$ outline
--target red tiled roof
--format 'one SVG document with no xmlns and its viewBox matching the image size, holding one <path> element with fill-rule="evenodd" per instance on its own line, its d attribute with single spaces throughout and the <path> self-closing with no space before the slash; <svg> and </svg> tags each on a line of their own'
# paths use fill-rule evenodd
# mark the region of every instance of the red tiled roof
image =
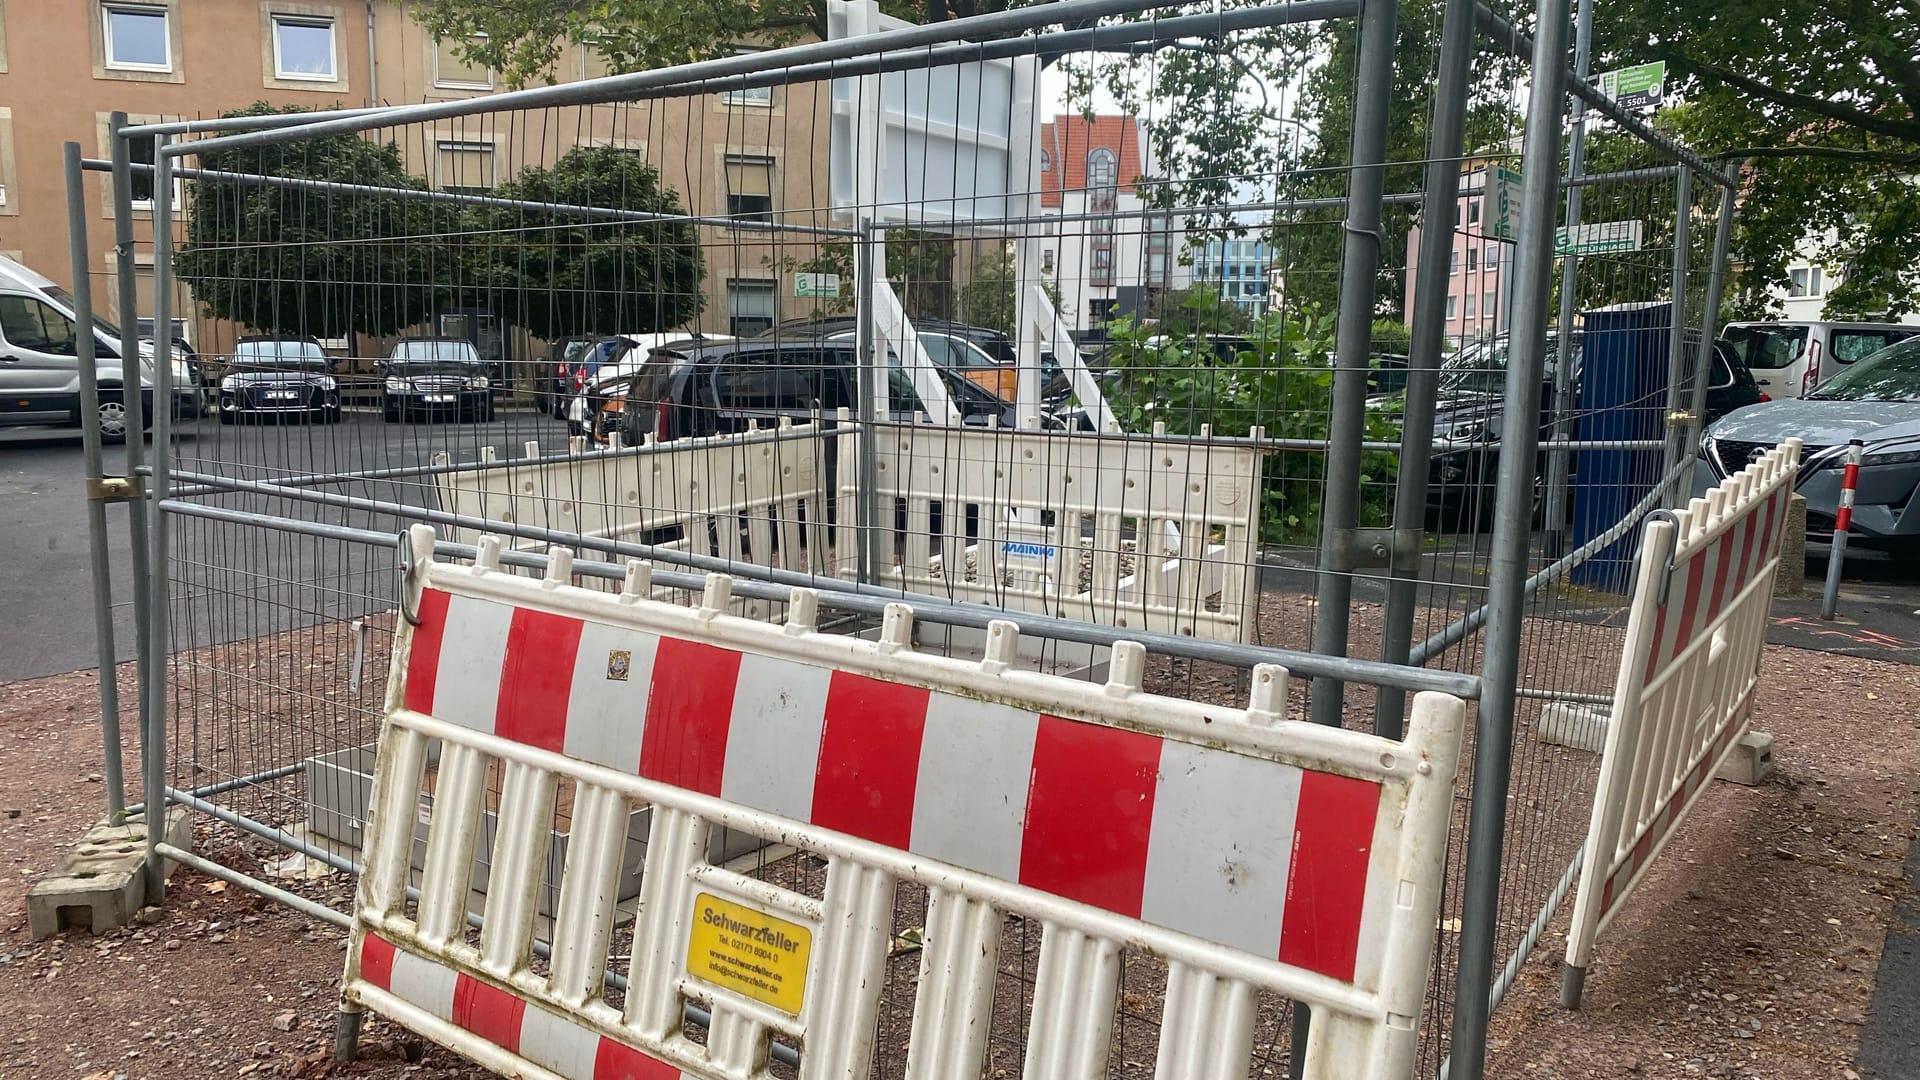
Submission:
<svg viewBox="0 0 1920 1080">
<path fill-rule="evenodd" d="M 1063 191 L 1085 188 L 1087 159 L 1090 152 L 1103 147 L 1116 156 L 1118 185 L 1131 188 L 1143 177 L 1140 127 L 1135 117 L 1128 115 L 1097 115 L 1089 119 L 1083 115 L 1063 115 L 1041 124 L 1040 141 L 1051 167 L 1041 172 L 1041 204 L 1046 207 L 1061 207 Z"/>
</svg>

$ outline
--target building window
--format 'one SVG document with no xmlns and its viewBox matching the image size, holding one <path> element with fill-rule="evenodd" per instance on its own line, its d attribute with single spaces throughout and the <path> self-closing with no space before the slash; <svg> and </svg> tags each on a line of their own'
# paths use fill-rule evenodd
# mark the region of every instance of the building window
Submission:
<svg viewBox="0 0 1920 1080">
<path fill-rule="evenodd" d="M 775 321 L 777 286 L 773 281 L 745 279 L 729 279 L 727 283 L 727 299 L 730 334 L 736 337 L 749 337 L 758 335 L 771 329 Z"/>
<path fill-rule="evenodd" d="M 482 194 L 491 190 L 495 183 L 495 146 L 488 142 L 443 141 L 438 143 L 438 187 L 444 191 L 463 194 Z"/>
<path fill-rule="evenodd" d="M 163 6 L 110 3 L 102 6 L 106 67 L 115 69 L 147 71 L 172 71 L 168 10 Z"/>
<path fill-rule="evenodd" d="M 1497 310 L 1496 293 L 1490 291 L 1482 294 L 1481 307 L 1483 318 L 1493 318 Z"/>
<path fill-rule="evenodd" d="M 1449 320 L 1456 318 L 1458 309 L 1458 297 L 1450 294 L 1447 299 L 1446 312 L 1446 318 Z"/>
<path fill-rule="evenodd" d="M 744 87 L 723 91 L 720 96 L 721 104 L 726 105 L 737 105 L 767 107 L 772 105 L 772 86 L 760 86 L 758 87 Z M 747 55 L 760 50 L 736 48 L 736 55 Z"/>
<path fill-rule="evenodd" d="M 772 220 L 772 186 L 773 160 L 766 158 L 729 156 L 725 161 L 726 189 L 726 213 L 728 217 L 738 221 L 766 222 Z"/>
<path fill-rule="evenodd" d="M 1041 268 L 1042 273 L 1051 274 L 1054 272 L 1055 264 L 1055 252 L 1051 249 L 1047 249 L 1042 251 Z"/>
<path fill-rule="evenodd" d="M 1094 325 L 1103 325 L 1113 320 L 1116 316 L 1117 300 L 1111 299 L 1097 299 L 1089 301 L 1089 311 L 1091 319 Z"/>
<path fill-rule="evenodd" d="M 331 82 L 337 80 L 337 71 L 333 20 L 329 17 L 300 16 L 276 14 L 272 16 L 272 41 L 276 79 Z"/>
<path fill-rule="evenodd" d="M 484 38 L 468 39 L 441 39 L 435 42 L 434 69 L 434 85 L 439 88 L 469 90 L 491 90 L 493 86 L 493 73 L 491 69 L 470 63 L 460 55 L 462 49 L 473 41 L 484 40 Z"/>
<path fill-rule="evenodd" d="M 1449 266 L 1449 274 L 1459 274 L 1460 252 L 1456 249 L 1450 253 Z"/>
<path fill-rule="evenodd" d="M 1100 147 L 1088 152 L 1086 166 L 1086 186 L 1090 189 L 1101 189 L 1117 187 L 1117 159 L 1111 149 Z"/>
<path fill-rule="evenodd" d="M 1470 247 L 1466 251 L 1466 270 L 1470 273 L 1475 272 L 1478 268 L 1478 263 L 1479 249 Z"/>
<path fill-rule="evenodd" d="M 1469 200 L 1468 205 L 1468 224 L 1479 224 L 1481 216 L 1481 200 L 1477 197 Z"/>
<path fill-rule="evenodd" d="M 1114 253 L 1112 247 L 1096 246 L 1091 251 L 1090 284 L 1098 286 L 1111 285 L 1114 279 L 1113 272 Z"/>
<path fill-rule="evenodd" d="M 1049 174 L 1052 170 L 1052 159 L 1050 153 L 1043 149 L 1040 153 L 1040 172 Z"/>
<path fill-rule="evenodd" d="M 1812 297 L 1821 295 L 1822 285 L 1822 270 L 1818 267 L 1800 267 L 1789 270 L 1790 283 L 1788 293 L 1789 297 Z"/>
<path fill-rule="evenodd" d="M 1477 318 L 1476 311 L 1476 296 L 1470 293 L 1464 296 L 1464 318 L 1469 321 L 1473 321 Z"/>
</svg>

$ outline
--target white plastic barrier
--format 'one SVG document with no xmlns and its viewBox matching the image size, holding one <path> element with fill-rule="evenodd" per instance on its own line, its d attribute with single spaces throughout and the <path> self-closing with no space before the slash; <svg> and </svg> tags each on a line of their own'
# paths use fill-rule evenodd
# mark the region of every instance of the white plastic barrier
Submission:
<svg viewBox="0 0 1920 1080">
<path fill-rule="evenodd" d="M 840 461 L 851 461 L 858 438 L 875 440 L 880 538 L 877 578 L 910 591 L 1118 627 L 1236 641 L 1248 641 L 1257 611 L 1257 550 L 1261 453 L 1253 443 L 1157 438 L 889 426 L 843 437 Z M 843 468 L 838 479 L 843 508 L 859 496 L 855 479 Z M 849 546 L 838 550 L 836 575 L 851 578 L 856 556 Z"/>
<path fill-rule="evenodd" d="M 925 887 L 927 908 L 904 1076 L 917 1080 L 980 1078 L 992 1029 L 1003 924 L 1016 913 L 1041 940 L 1030 1014 L 1022 1019 L 1027 1078 L 1061 1080 L 1103 1073 L 1111 1048 L 1122 951 L 1150 952 L 1168 965 L 1154 1076 L 1164 1080 L 1221 1080 L 1250 1074 L 1259 990 L 1312 1005 L 1308 1077 L 1377 1080 L 1410 1076 L 1434 935 L 1463 702 L 1441 694 L 1417 695 L 1405 742 L 1285 720 L 1286 672 L 1256 668 L 1249 708 L 1217 708 L 1141 692 L 1142 649 L 1121 644 L 1105 687 L 1009 667 L 1018 632 L 997 622 L 983 663 L 915 653 L 909 609 L 894 604 L 877 643 L 813 632 L 817 597 L 796 589 L 785 628 L 725 615 L 731 579 L 713 575 L 699 609 L 570 587 L 568 554 L 556 550 L 544 582 L 500 572 L 491 537 L 471 568 L 431 562 L 432 530 L 414 528 L 408 606 L 417 619 L 396 641 L 343 995 L 344 1031 L 368 1007 L 501 1073 L 536 1080 L 768 1077 L 773 1040 L 799 1048 L 803 1080 L 867 1077 L 901 881 Z M 791 845 L 825 862 L 823 890 L 809 896 L 708 863 L 706 837 L 715 824 Z M 625 993 L 615 1004 L 602 997 L 627 811 L 640 801 L 653 807 Z M 571 835 L 547 966 L 533 964 L 534 895 L 560 785 L 571 795 Z M 483 932 L 468 943 L 468 880 L 491 767 L 502 786 Z M 407 903 L 408 854 L 428 750 L 437 740 L 440 767 L 417 909 Z M 710 1012 L 703 1042 L 688 1038 L 682 1017 L 690 1002 Z"/>
<path fill-rule="evenodd" d="M 435 482 L 441 509 L 477 518 L 556 532 L 647 543 L 747 564 L 824 574 L 830 564 L 824 443 L 814 426 L 783 421 L 777 429 L 647 444 L 641 447 L 589 450 L 582 439 L 571 440 L 569 454 L 544 453 L 538 443 L 527 442 L 521 459 L 502 459 L 492 447 L 483 447 L 477 467 L 438 473 Z M 776 605 L 743 604 L 741 612 L 777 618 Z M 521 538 L 505 541 L 518 549 L 539 549 L 547 541 Z M 456 542 L 475 543 L 479 529 L 453 529 Z M 447 465 L 448 456 L 439 454 L 434 464 Z"/>
<path fill-rule="evenodd" d="M 1696 802 L 1727 750 L 1748 727 L 1779 557 L 1783 523 L 1799 465 L 1801 443 L 1797 438 L 1773 449 L 1684 510 L 1656 516 L 1644 528 L 1628 625 L 1568 940 L 1562 1003 L 1577 1008 L 1595 940 Z"/>
</svg>

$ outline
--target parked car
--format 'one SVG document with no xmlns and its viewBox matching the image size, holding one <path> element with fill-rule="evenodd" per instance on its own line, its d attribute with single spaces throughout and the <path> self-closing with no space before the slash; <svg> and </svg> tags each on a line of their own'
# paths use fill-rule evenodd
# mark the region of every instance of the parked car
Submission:
<svg viewBox="0 0 1920 1080">
<path fill-rule="evenodd" d="M 856 406 L 857 353 L 850 341 L 771 341 L 754 340 L 653 350 L 638 370 L 601 382 L 585 400 L 585 433 L 603 443 L 612 431 L 620 431 L 623 441 L 637 444 L 650 434 L 666 440 L 743 431 L 785 417 L 797 420 Z M 942 371 L 943 382 L 964 423 L 986 425 L 996 416 L 1009 425 L 1013 419 L 1011 406 L 962 377 Z M 924 410 L 904 369 L 893 359 L 889 381 L 890 415 L 896 420 L 909 421 Z"/>
<path fill-rule="evenodd" d="M 911 326 L 933 365 L 959 374 L 1006 402 L 1016 397 L 1017 355 L 1013 341 L 1001 331 L 939 319 L 914 319 Z M 857 330 L 853 317 L 827 317 L 783 323 L 760 336 L 764 339 L 797 340 L 812 338 L 849 342 L 854 341 Z"/>
<path fill-rule="evenodd" d="M 558 419 L 565 419 L 568 400 L 578 388 L 573 383 L 573 369 L 583 355 L 600 339 L 591 335 L 577 335 L 554 340 L 551 349 L 551 363 L 544 381 L 546 385 L 539 387 L 541 410 Z"/>
<path fill-rule="evenodd" d="M 0 425 L 80 425 L 81 413 L 77 320 L 74 298 L 52 280 L 11 259 L 0 257 Z M 129 430 L 125 393 L 127 378 L 120 354 L 122 330 L 96 313 L 92 329 L 99 393 L 97 416 L 103 438 L 109 441 L 123 441 Z M 202 394 L 183 359 L 174 359 L 175 415 L 197 415 Z M 146 425 L 153 421 L 153 350 L 142 343 L 134 377 L 140 389 Z"/>
<path fill-rule="evenodd" d="M 458 420 L 491 421 L 494 413 L 494 385 L 476 348 L 463 338 L 415 337 L 399 340 L 384 364 L 382 411 L 386 423 L 396 423 L 414 416 L 451 416 Z"/>
<path fill-rule="evenodd" d="M 1840 481 L 1850 439 L 1865 442 L 1851 520 L 1850 543 L 1892 552 L 1904 559 L 1920 559 L 1920 337 L 1910 337 L 1851 364 L 1798 399 L 1756 405 L 1730 412 L 1707 430 L 1696 465 L 1695 486 L 1701 492 L 1743 468 L 1758 455 L 1793 436 L 1803 440 L 1801 469 L 1794 485 L 1807 502 L 1807 535 L 1816 539 L 1830 538 L 1839 503 Z"/>
<path fill-rule="evenodd" d="M 1470 345 L 1447 358 L 1440 368 L 1428 500 L 1430 509 L 1446 512 L 1490 510 L 1503 428 L 1508 339 L 1503 335 Z M 1713 369 L 1707 390 L 1705 410 L 1708 423 L 1736 409 L 1767 399 L 1728 343 L 1717 340 L 1711 353 Z M 1553 381 L 1559 358 L 1558 335 L 1549 333 L 1538 422 L 1541 439 L 1552 436 Z M 1402 397 L 1397 395 L 1372 399 L 1372 408 L 1397 413 Z M 1574 384 L 1578 387 L 1582 354 L 1580 334 L 1573 339 Z M 1536 492 L 1544 494 L 1544 455 L 1537 472 Z M 1699 332 L 1687 331 L 1687 348 L 1698 346 Z M 1578 438 L 1578 402 L 1569 437 Z"/>
<path fill-rule="evenodd" d="M 1773 399 L 1798 398 L 1841 368 L 1908 337 L 1920 335 L 1920 326 L 1871 322 L 1808 321 L 1729 322 L 1721 335 L 1752 372 L 1761 388 Z"/>
<path fill-rule="evenodd" d="M 587 430 L 584 395 L 589 394 L 597 383 L 635 372 L 653 349 L 658 348 L 733 341 L 729 335 L 685 334 L 623 334 L 595 338 L 577 353 L 568 373 L 568 385 L 562 389 L 564 399 L 556 416 L 567 420 L 570 433 L 577 435 Z"/>
<path fill-rule="evenodd" d="M 309 338 L 253 336 L 241 338 L 229 358 L 219 385 L 218 411 L 222 423 L 230 424 L 249 418 L 297 416 L 323 422 L 336 422 L 342 417 L 338 381 L 331 372 L 331 363 L 317 340 Z"/>
</svg>

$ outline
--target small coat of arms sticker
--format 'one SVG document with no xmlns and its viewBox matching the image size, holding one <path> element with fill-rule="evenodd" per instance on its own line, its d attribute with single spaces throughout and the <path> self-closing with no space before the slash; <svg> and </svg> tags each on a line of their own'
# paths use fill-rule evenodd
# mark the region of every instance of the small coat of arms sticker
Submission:
<svg viewBox="0 0 1920 1080">
<path fill-rule="evenodd" d="M 613 681 L 628 681 L 631 667 L 631 654 L 629 650 L 610 650 L 608 654 L 606 679 Z"/>
</svg>

